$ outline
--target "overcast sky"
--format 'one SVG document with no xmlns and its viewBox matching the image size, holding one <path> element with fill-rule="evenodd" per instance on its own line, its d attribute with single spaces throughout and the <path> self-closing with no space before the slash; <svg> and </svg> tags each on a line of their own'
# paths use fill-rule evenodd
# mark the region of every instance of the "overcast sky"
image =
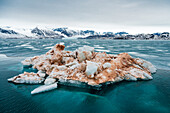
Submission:
<svg viewBox="0 0 170 113">
<path fill-rule="evenodd" d="M 31 27 L 33 27 L 40 25 L 44 26 L 61 27 L 66 27 L 80 29 L 93 29 L 99 31 L 110 31 L 114 32 L 121 31 L 126 31 L 132 33 L 142 33 L 140 32 L 149 33 L 166 31 L 170 32 L 170 0 L 0 0 L 0 25 L 3 26 Z"/>
</svg>

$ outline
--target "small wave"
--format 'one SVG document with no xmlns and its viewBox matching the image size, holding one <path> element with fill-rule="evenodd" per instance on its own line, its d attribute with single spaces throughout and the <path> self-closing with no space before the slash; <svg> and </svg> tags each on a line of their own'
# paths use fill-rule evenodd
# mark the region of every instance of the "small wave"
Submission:
<svg viewBox="0 0 170 113">
<path fill-rule="evenodd" d="M 85 41 L 84 43 L 86 44 L 90 44 L 90 43 Z"/>
<path fill-rule="evenodd" d="M 149 46 L 144 47 L 150 49 L 155 49 L 155 47 Z"/>
<path fill-rule="evenodd" d="M 112 48 L 116 46 L 108 46 L 106 47 L 111 47 Z"/>
<path fill-rule="evenodd" d="M 135 46 L 137 47 L 133 47 L 136 48 L 138 50 L 144 50 L 146 49 L 142 46 Z"/>
<path fill-rule="evenodd" d="M 28 48 L 34 50 L 40 50 L 36 48 L 33 47 L 33 46 L 29 46 L 24 48 Z"/>
<path fill-rule="evenodd" d="M 97 47 L 93 47 L 96 48 L 103 49 L 105 47 L 99 46 L 95 46 Z"/>
<path fill-rule="evenodd" d="M 72 47 L 76 47 L 77 45 L 78 44 L 74 43 L 65 47 L 68 47 L 66 48 Z"/>
<path fill-rule="evenodd" d="M 14 46 L 17 47 L 22 47 L 20 46 Z"/>
<path fill-rule="evenodd" d="M 95 49 L 96 51 L 103 52 L 110 52 L 110 50 L 105 50 L 99 49 Z"/>
<path fill-rule="evenodd" d="M 31 43 L 27 43 L 20 45 L 21 47 L 26 46 L 30 46 L 32 45 L 28 45 Z"/>
<path fill-rule="evenodd" d="M 43 48 L 45 49 L 50 49 L 54 47 L 52 46 L 48 47 Z"/>
<path fill-rule="evenodd" d="M 23 44 L 17 47 L 23 47 L 28 46 L 30 45 Z"/>
<path fill-rule="evenodd" d="M 98 49 L 106 48 L 98 45 L 94 45 L 94 48 L 100 48 Z"/>
<path fill-rule="evenodd" d="M 53 44 L 46 44 L 42 45 L 43 47 L 46 46 L 51 46 Z"/>
<path fill-rule="evenodd" d="M 105 47 L 98 46 L 100 47 L 93 47 L 96 48 L 103 49 Z"/>
<path fill-rule="evenodd" d="M 32 46 L 28 44 L 30 44 L 31 43 L 25 43 L 25 44 L 14 46 L 17 47 L 23 47 Z"/>
<path fill-rule="evenodd" d="M 10 47 L 2 47 L 2 49 L 8 49 Z"/>
<path fill-rule="evenodd" d="M 4 54 L 0 54 L 0 58 L 6 58 L 8 57 Z"/>
<path fill-rule="evenodd" d="M 158 50 L 160 49 L 156 50 L 156 51 L 165 52 L 169 50 Z"/>
<path fill-rule="evenodd" d="M 130 47 L 130 45 L 124 45 L 121 47 Z"/>
<path fill-rule="evenodd" d="M 141 57 L 148 57 L 146 58 L 151 57 L 159 57 L 154 55 L 149 55 L 136 52 L 128 52 L 129 54 Z"/>
<path fill-rule="evenodd" d="M 169 66 L 170 66 L 170 63 L 166 64 Z"/>
<path fill-rule="evenodd" d="M 22 47 L 34 50 L 41 50 L 39 49 L 38 49 L 30 45 L 29 44 L 31 43 L 26 43 L 24 44 L 23 44 L 19 46 L 14 46 L 17 47 Z"/>
<path fill-rule="evenodd" d="M 66 44 L 63 42 L 58 43 L 61 45 L 62 45 Z"/>
</svg>

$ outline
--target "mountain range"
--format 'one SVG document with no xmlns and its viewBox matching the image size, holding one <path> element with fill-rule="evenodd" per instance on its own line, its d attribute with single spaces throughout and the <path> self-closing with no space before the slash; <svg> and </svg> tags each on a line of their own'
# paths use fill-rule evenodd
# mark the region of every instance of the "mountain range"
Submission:
<svg viewBox="0 0 170 113">
<path fill-rule="evenodd" d="M 153 39 L 164 40 L 169 40 L 170 38 L 170 33 L 168 32 L 159 33 L 145 34 L 140 34 L 132 35 L 126 32 L 116 32 L 118 33 L 110 32 L 97 32 L 93 30 L 76 30 L 70 29 L 66 27 L 58 28 L 46 28 L 36 27 L 32 29 L 26 28 L 18 28 L 6 26 L 7 27 L 1 27 L 0 30 L 0 38 L 19 38 L 36 39 L 49 39 L 47 38 L 54 39 L 91 39 L 126 39 L 139 40 L 148 39 L 155 40 Z"/>
</svg>

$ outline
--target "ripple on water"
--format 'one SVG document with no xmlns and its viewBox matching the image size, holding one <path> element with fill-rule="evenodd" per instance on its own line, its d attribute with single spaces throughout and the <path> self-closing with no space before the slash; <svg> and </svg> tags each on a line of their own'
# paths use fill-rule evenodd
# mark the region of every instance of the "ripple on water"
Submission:
<svg viewBox="0 0 170 113">
<path fill-rule="evenodd" d="M 19 59 L 19 57 L 7 57 L 13 54 L 18 54 L 20 57 L 38 55 L 37 51 L 32 52 L 31 48 L 25 51 L 24 47 L 30 47 L 27 40 L 22 41 L 22 46 L 16 39 L 15 41 L 10 39 L 1 43 L 1 47 L 9 47 L 4 43 L 10 44 L 15 42 L 15 44 L 10 46 L 10 47 L 18 45 L 17 52 L 13 49 L 9 48 L 0 51 L 0 87 L 0 112 L 46 112 L 50 113 L 57 112 L 62 113 L 68 112 L 72 113 L 78 112 L 89 113 L 87 112 L 100 113 L 111 113 L 115 112 L 118 113 L 122 112 L 139 113 L 147 112 L 152 113 L 168 113 L 170 110 L 170 95 L 169 91 L 170 87 L 169 80 L 170 71 L 166 70 L 162 70 L 158 69 L 157 73 L 153 75 L 154 79 L 150 81 L 126 82 L 125 81 L 105 87 L 103 90 L 99 91 L 94 90 L 77 88 L 73 87 L 61 86 L 57 89 L 52 91 L 33 96 L 29 93 L 34 89 L 40 85 L 18 85 L 7 82 L 7 78 L 9 78 L 22 72 L 22 66 L 20 61 L 24 59 Z M 107 52 L 111 51 L 117 54 L 122 52 L 133 51 L 129 53 L 130 55 L 141 57 L 151 62 L 157 66 L 165 69 L 170 67 L 169 58 L 170 53 L 167 51 L 170 51 L 170 42 L 165 41 L 160 43 L 165 43 L 164 49 L 156 42 L 145 43 L 140 41 L 129 41 L 121 42 L 123 41 L 102 40 L 102 42 L 97 40 L 89 41 L 89 46 L 96 47 L 96 51 Z M 63 42 L 63 39 L 59 41 L 39 40 L 42 43 L 38 44 L 40 46 L 43 55 L 47 50 L 45 49 L 51 49 L 56 43 Z M 82 39 L 80 44 L 78 44 L 74 41 L 68 40 L 64 41 L 66 43 L 68 50 L 75 50 L 80 46 L 87 45 Z M 135 48 L 138 44 L 145 46 L 141 47 L 145 49 L 146 46 L 154 46 L 155 49 L 149 49 L 149 52 L 143 50 L 141 54 L 140 48 Z M 126 42 L 132 45 L 130 49 L 120 46 L 126 44 Z M 169 50 L 160 52 L 155 50 Z M 31 43 L 34 48 L 37 44 Z M 108 48 L 109 49 L 100 48 L 101 46 Z M 42 47 L 43 43 L 45 45 Z M 68 47 L 71 45 L 73 47 Z M 159 55 L 159 58 L 156 56 Z"/>
<path fill-rule="evenodd" d="M 135 56 L 148 58 L 153 57 L 158 57 L 160 56 L 152 55 L 144 54 L 137 52 L 127 52 L 130 54 Z"/>
<path fill-rule="evenodd" d="M 102 49 L 106 47 L 98 46 L 93 48 L 95 48 Z"/>
<path fill-rule="evenodd" d="M 54 47 L 52 46 L 48 47 L 43 48 L 45 49 L 50 49 Z"/>
<path fill-rule="evenodd" d="M 25 43 L 25 44 L 14 46 L 17 48 L 26 48 L 34 50 L 41 50 L 37 48 L 36 48 L 31 45 L 29 44 L 31 43 Z"/>
<path fill-rule="evenodd" d="M 4 54 L 0 54 L 0 58 L 6 58 L 8 57 Z"/>
<path fill-rule="evenodd" d="M 59 44 L 64 45 L 65 43 L 64 42 L 60 42 Z"/>
<path fill-rule="evenodd" d="M 32 46 L 28 46 L 23 48 L 26 48 L 34 50 L 41 50 L 36 48 L 35 48 Z"/>
<path fill-rule="evenodd" d="M 95 49 L 95 51 L 104 52 L 110 52 L 110 50 L 106 50 L 100 49 Z"/>
<path fill-rule="evenodd" d="M 158 49 L 155 51 L 163 52 L 167 52 L 169 50 L 162 50 Z"/>
</svg>

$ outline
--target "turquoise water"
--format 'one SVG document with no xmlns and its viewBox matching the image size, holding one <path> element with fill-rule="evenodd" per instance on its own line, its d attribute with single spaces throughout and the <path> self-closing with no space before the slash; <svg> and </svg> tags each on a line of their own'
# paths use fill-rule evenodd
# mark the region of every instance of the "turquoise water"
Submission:
<svg viewBox="0 0 170 113">
<path fill-rule="evenodd" d="M 18 40 L 0 39 L 0 112 L 4 113 L 5 112 L 18 112 L 53 113 L 117 113 L 169 113 L 170 109 L 170 41 L 143 41 L 101 40 L 23 40 L 25 39 Z M 36 95 L 31 95 L 30 92 L 40 85 L 27 85 L 8 83 L 7 79 L 24 71 L 20 62 L 27 57 L 43 54 L 49 50 L 55 43 L 61 43 L 65 45 L 67 50 L 74 50 L 81 46 L 86 45 L 95 47 L 96 51 L 101 51 L 113 54 L 117 54 L 123 52 L 127 52 L 134 57 L 139 57 L 149 61 L 153 63 L 158 69 L 157 73 L 153 75 L 154 79 L 150 81 L 127 82 L 125 81 L 118 83 L 110 85 L 106 87 L 99 91 L 90 89 L 63 86 L 59 86 L 58 89 L 48 92 Z"/>
</svg>

